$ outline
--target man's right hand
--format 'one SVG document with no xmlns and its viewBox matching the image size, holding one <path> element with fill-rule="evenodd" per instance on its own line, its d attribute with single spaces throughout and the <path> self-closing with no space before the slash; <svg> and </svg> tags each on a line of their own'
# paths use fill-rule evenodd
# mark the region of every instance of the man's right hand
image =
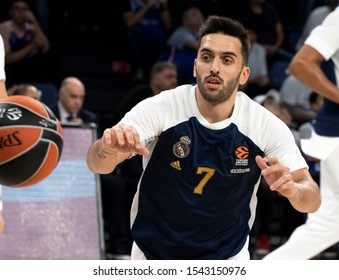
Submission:
<svg viewBox="0 0 339 280">
<path fill-rule="evenodd" d="M 115 152 L 130 153 L 135 153 L 146 156 L 149 154 L 149 150 L 146 148 L 141 146 L 140 142 L 140 138 L 138 133 L 136 129 L 132 126 L 127 125 L 123 124 L 120 124 L 105 130 L 101 139 L 102 150 L 113 153 Z"/>
</svg>

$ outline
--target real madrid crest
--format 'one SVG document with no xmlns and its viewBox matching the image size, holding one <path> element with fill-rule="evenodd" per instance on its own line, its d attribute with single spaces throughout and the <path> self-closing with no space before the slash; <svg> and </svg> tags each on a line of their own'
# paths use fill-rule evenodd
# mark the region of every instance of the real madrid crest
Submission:
<svg viewBox="0 0 339 280">
<path fill-rule="evenodd" d="M 179 158 L 183 158 L 187 157 L 190 151 L 190 147 L 189 146 L 191 143 L 191 141 L 188 136 L 182 136 L 181 138 L 180 136 L 180 141 L 176 142 L 173 147 L 173 152 L 175 156 Z"/>
</svg>

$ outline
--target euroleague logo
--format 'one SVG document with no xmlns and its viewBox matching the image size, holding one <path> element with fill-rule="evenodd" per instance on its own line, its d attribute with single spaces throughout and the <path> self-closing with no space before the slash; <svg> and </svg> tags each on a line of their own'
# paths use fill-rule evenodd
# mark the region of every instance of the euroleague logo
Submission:
<svg viewBox="0 0 339 280">
<path fill-rule="evenodd" d="M 235 150 L 235 166 L 248 166 L 249 148 L 243 145 L 242 146 L 238 146 Z"/>
<path fill-rule="evenodd" d="M 245 146 L 240 146 L 236 148 L 235 153 L 236 157 L 239 159 L 244 159 L 248 158 L 249 152 L 247 147 Z"/>
<path fill-rule="evenodd" d="M 0 111 L 0 117 L 3 118 L 4 114 L 9 120 L 13 121 L 16 121 L 20 119 L 22 116 L 23 115 L 21 110 L 19 108 L 13 107 L 15 108 L 8 108 L 7 110 L 4 108 L 3 107 Z"/>
</svg>

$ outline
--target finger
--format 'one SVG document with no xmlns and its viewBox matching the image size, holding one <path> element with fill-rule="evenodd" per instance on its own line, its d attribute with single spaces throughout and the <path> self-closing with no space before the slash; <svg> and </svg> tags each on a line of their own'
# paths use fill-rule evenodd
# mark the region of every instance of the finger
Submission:
<svg viewBox="0 0 339 280">
<path fill-rule="evenodd" d="M 132 126 L 133 137 L 133 141 L 134 139 L 135 146 L 137 149 L 141 147 L 140 138 L 140 136 L 136 129 L 133 127 Z"/>
<path fill-rule="evenodd" d="M 270 185 L 270 189 L 273 190 L 278 190 L 282 188 L 282 187 L 287 188 L 285 187 L 290 187 L 292 184 L 294 187 L 294 182 L 293 182 L 291 174 L 285 174 L 281 176 L 277 181 Z"/>
<path fill-rule="evenodd" d="M 122 125 L 125 137 L 127 142 L 130 146 L 135 147 L 137 143 L 136 139 L 138 139 L 138 134 L 135 128 L 134 127 Z"/>
<path fill-rule="evenodd" d="M 261 170 L 263 170 L 267 168 L 267 164 L 266 163 L 262 157 L 258 155 L 258 156 L 255 157 L 256 162 L 258 166 Z"/>
<path fill-rule="evenodd" d="M 116 138 L 119 145 L 122 146 L 125 144 L 125 140 L 123 128 L 122 126 L 115 126 L 111 128 L 111 133 L 114 133 Z"/>
<path fill-rule="evenodd" d="M 149 155 L 149 150 L 147 148 L 140 146 L 140 147 L 135 149 L 135 152 L 140 155 L 147 156 Z"/>
<path fill-rule="evenodd" d="M 266 156 L 268 157 L 264 157 L 263 160 L 265 161 L 266 165 L 268 165 L 269 166 L 278 164 L 279 162 L 277 158 L 272 156 Z"/>
<path fill-rule="evenodd" d="M 292 181 L 289 181 L 275 189 L 271 189 L 278 192 L 283 196 L 288 198 L 293 197 L 298 193 L 298 189 Z"/>
<path fill-rule="evenodd" d="M 263 175 L 275 174 L 273 173 L 275 173 L 277 177 L 281 177 L 279 176 L 290 174 L 290 169 L 285 166 L 281 165 L 278 161 L 277 163 L 273 165 L 269 165 L 266 169 L 262 171 Z"/>
<path fill-rule="evenodd" d="M 129 126 L 126 132 L 127 133 L 126 135 L 128 143 L 133 147 L 135 153 L 146 156 L 149 154 L 149 150 L 141 145 L 140 140 L 140 136 L 136 129 L 133 127 Z"/>
<path fill-rule="evenodd" d="M 102 137 L 105 144 L 110 145 L 112 143 L 111 138 L 111 131 L 110 129 L 106 129 L 103 134 L 103 137 Z"/>
</svg>

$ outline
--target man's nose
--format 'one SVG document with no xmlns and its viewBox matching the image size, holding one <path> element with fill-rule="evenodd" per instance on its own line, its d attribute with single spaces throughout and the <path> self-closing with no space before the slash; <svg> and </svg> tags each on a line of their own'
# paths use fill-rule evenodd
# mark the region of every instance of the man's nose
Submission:
<svg viewBox="0 0 339 280">
<path fill-rule="evenodd" d="M 219 73 L 220 69 L 220 60 L 216 58 L 212 61 L 214 62 L 211 64 L 211 68 L 210 72 L 213 73 Z"/>
</svg>

